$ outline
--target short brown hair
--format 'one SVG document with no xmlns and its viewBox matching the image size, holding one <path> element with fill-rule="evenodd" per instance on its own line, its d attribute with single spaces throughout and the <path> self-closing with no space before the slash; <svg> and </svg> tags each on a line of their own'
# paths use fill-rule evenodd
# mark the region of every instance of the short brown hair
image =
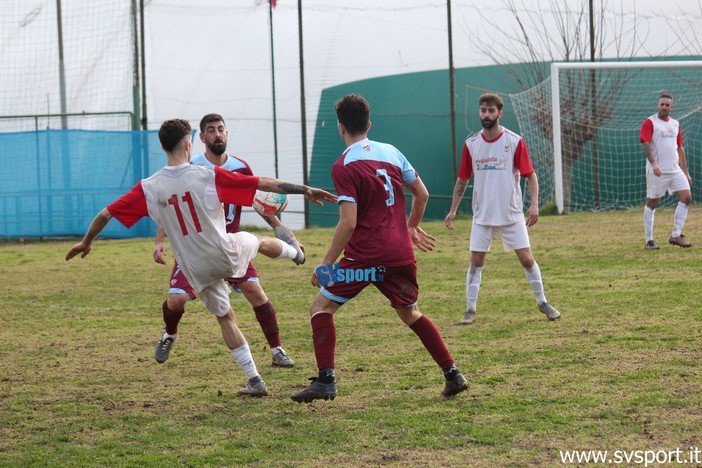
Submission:
<svg viewBox="0 0 702 468">
<path fill-rule="evenodd" d="M 503 107 L 504 103 L 502 99 L 498 94 L 492 93 L 486 93 L 481 95 L 479 99 L 479 105 L 487 104 L 488 105 L 493 105 L 497 107 L 500 112 Z"/>
<path fill-rule="evenodd" d="M 205 131 L 205 128 L 209 123 L 221 121 L 226 127 L 226 124 L 223 118 L 220 114 L 211 113 L 204 116 L 201 120 L 199 124 L 200 131 L 203 132 Z"/>
<path fill-rule="evenodd" d="M 668 92 L 662 92 L 659 96 L 658 101 L 660 101 L 660 99 L 665 98 L 671 99 L 672 102 L 673 98 L 673 95 Z"/>
<path fill-rule="evenodd" d="M 158 133 L 159 139 L 161 144 L 166 151 L 172 152 L 177 145 L 187 136 L 191 135 L 192 129 L 188 121 L 181 119 L 174 119 L 163 122 Z"/>
<path fill-rule="evenodd" d="M 349 134 L 353 136 L 365 133 L 368 129 L 368 125 L 370 118 L 370 105 L 367 100 L 360 95 L 356 94 L 350 94 L 343 97 L 336 102 L 335 108 L 338 122 L 344 126 Z"/>
</svg>

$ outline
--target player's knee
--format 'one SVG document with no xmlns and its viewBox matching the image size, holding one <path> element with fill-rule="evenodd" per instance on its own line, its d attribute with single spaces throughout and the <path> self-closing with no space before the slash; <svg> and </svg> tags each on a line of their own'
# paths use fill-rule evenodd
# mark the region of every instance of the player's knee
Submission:
<svg viewBox="0 0 702 468">
<path fill-rule="evenodd" d="M 258 239 L 259 247 L 259 251 L 262 250 L 266 250 L 264 249 L 270 248 L 272 238 L 267 236 L 259 236 Z"/>
<path fill-rule="evenodd" d="M 246 281 L 238 284 L 239 288 L 246 298 L 251 304 L 256 306 L 264 304 L 268 302 L 268 298 L 265 293 L 265 292 L 258 282 L 250 281 Z"/>
<path fill-rule="evenodd" d="M 535 262 L 534 258 L 530 255 L 526 255 L 524 256 L 520 256 L 519 258 L 520 262 L 523 267 L 524 268 L 530 272 L 533 267 Z"/>
<path fill-rule="evenodd" d="M 266 256 L 274 258 L 281 254 L 282 248 L 281 243 L 278 239 L 266 236 L 262 236 L 258 238 L 259 245 L 258 248 L 258 252 Z"/>
<path fill-rule="evenodd" d="M 310 308 L 310 318 L 319 313 L 328 313 L 334 315 L 335 311 L 342 305 L 335 302 L 325 296 L 321 292 L 316 295 Z"/>
<path fill-rule="evenodd" d="M 170 310 L 174 311 L 178 311 L 184 308 L 188 300 L 189 296 L 186 294 L 169 294 L 167 301 L 167 305 Z"/>
<path fill-rule="evenodd" d="M 235 316 L 233 310 L 230 306 L 225 308 L 225 307 L 220 305 L 216 307 L 216 310 L 210 311 L 217 319 L 220 324 L 231 321 L 231 322 L 235 322 Z"/>
<path fill-rule="evenodd" d="M 394 308 L 399 318 L 408 326 L 410 326 L 416 322 L 423 315 L 416 306 Z"/>
</svg>

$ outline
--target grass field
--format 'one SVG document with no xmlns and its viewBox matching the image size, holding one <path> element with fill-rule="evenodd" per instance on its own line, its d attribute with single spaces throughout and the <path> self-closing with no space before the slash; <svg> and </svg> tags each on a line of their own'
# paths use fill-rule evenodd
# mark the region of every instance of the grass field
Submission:
<svg viewBox="0 0 702 468">
<path fill-rule="evenodd" d="M 656 232 L 661 251 L 643 250 L 641 211 L 543 217 L 531 231 L 532 245 L 543 274 L 548 298 L 563 314 L 561 321 L 550 323 L 539 313 L 515 255 L 495 244 L 485 266 L 476 322 L 470 326 L 456 325 L 465 307 L 464 287 L 470 219 L 458 220 L 456 231 L 448 232 L 440 221 L 423 225 L 439 239 L 436 252 L 418 255 L 421 310 L 435 322 L 472 388 L 449 401 L 441 398 L 442 375 L 413 333 L 401 323 L 379 292 L 368 290 L 336 314 L 338 395 L 335 401 L 296 404 L 288 397 L 316 374 L 308 312 L 315 290 L 309 283 L 309 275 L 331 240 L 332 229 L 310 229 L 298 234 L 308 249 L 309 263 L 297 268 L 291 262 L 256 259 L 263 285 L 278 311 L 284 347 L 296 362 L 294 369 L 271 368 L 268 348 L 250 307 L 242 297 L 232 296 L 233 308 L 272 395 L 258 400 L 235 395 L 246 379 L 224 347 L 217 324 L 198 300 L 189 306 L 170 360 L 161 366 L 153 360 L 153 348 L 162 330 L 160 306 L 165 296 L 170 269 L 151 261 L 152 240 L 98 241 L 87 258 L 63 262 L 72 241 L 0 245 L 0 280 L 3 287 L 0 328 L 0 466 L 164 466 L 169 465 L 208 466 L 486 466 L 561 465 L 560 450 L 676 450 L 702 446 L 702 210 L 691 209 L 685 232 L 695 246 L 685 250 L 667 245 L 673 209 L 657 211 Z"/>
</svg>

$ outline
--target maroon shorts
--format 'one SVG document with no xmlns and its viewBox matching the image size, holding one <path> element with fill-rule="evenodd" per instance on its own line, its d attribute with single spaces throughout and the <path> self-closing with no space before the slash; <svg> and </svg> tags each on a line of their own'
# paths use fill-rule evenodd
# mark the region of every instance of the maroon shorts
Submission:
<svg viewBox="0 0 702 468">
<path fill-rule="evenodd" d="M 188 294 L 191 300 L 197 297 L 195 290 L 191 286 L 176 261 L 175 261 L 170 280 L 169 294 Z M 240 283 L 248 281 L 259 282 L 259 277 L 253 263 L 249 263 L 247 270 L 244 276 L 239 278 L 228 278 L 226 280 L 235 291 L 241 292 L 238 286 Z"/>
<path fill-rule="evenodd" d="M 363 289 L 372 284 L 389 300 L 393 308 L 411 307 L 417 304 L 418 295 L 417 270 L 416 263 L 396 266 L 385 266 L 365 264 L 359 264 L 359 262 L 351 262 L 343 257 L 334 273 L 333 278 L 334 282 L 321 288 L 320 292 L 329 299 L 340 304 L 344 304 L 360 293 Z"/>
</svg>

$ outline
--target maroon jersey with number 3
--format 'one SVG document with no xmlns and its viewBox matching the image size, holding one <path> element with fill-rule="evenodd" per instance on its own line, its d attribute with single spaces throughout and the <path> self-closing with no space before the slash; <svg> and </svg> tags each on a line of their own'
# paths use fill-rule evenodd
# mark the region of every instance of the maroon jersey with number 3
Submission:
<svg viewBox="0 0 702 468">
<path fill-rule="evenodd" d="M 332 176 L 338 196 L 339 203 L 357 203 L 357 225 L 345 248 L 344 255 L 348 260 L 390 266 L 413 263 L 415 259 L 411 238 L 407 225 L 406 204 L 402 185 L 412 183 L 417 177 L 416 171 L 402 153 L 392 145 L 364 139 L 348 147 L 346 151 L 335 163 L 332 168 Z"/>
</svg>

